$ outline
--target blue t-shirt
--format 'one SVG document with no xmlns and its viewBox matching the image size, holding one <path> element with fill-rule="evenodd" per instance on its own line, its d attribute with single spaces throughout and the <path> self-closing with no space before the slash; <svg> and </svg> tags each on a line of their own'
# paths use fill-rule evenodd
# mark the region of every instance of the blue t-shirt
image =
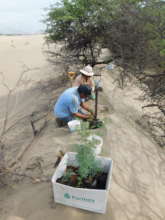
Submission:
<svg viewBox="0 0 165 220">
<path fill-rule="evenodd" d="M 77 87 L 72 87 L 74 88 L 70 88 L 64 91 L 58 99 L 54 107 L 54 114 L 59 118 L 72 117 L 73 115 L 73 113 L 77 113 L 80 108 L 81 100 L 81 99 L 78 92 Z"/>
</svg>

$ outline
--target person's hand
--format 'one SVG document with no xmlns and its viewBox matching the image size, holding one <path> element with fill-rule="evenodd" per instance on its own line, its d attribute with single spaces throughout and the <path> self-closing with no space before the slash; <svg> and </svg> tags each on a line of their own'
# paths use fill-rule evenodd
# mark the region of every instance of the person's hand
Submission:
<svg viewBox="0 0 165 220">
<path fill-rule="evenodd" d="M 91 114 L 89 118 L 91 120 L 95 119 L 94 118 L 94 114 Z"/>
<path fill-rule="evenodd" d="M 92 114 L 88 114 L 87 116 L 87 120 L 92 121 L 94 119 L 94 115 Z"/>
<path fill-rule="evenodd" d="M 90 100 L 95 100 L 95 94 L 93 92 L 90 97 L 92 99 Z"/>
<path fill-rule="evenodd" d="M 89 109 L 90 114 L 93 116 L 94 116 L 94 113 L 92 109 Z"/>
</svg>

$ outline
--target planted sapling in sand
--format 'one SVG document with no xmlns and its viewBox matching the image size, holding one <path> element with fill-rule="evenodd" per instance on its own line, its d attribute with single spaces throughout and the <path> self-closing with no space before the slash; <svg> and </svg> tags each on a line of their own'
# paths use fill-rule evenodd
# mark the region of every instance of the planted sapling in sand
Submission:
<svg viewBox="0 0 165 220">
<path fill-rule="evenodd" d="M 107 175 L 107 173 L 103 172 L 103 169 L 101 163 L 99 159 L 97 159 L 94 149 L 95 148 L 96 140 L 92 139 L 90 141 L 87 137 L 89 136 L 89 130 L 86 123 L 82 125 L 82 129 L 78 132 L 80 132 L 80 143 L 75 145 L 75 149 L 77 153 L 76 156 L 76 160 L 78 165 L 77 167 L 71 166 L 67 166 L 66 170 L 63 176 L 56 181 L 64 184 L 76 187 L 86 188 L 101 189 L 105 189 L 106 185 Z"/>
<path fill-rule="evenodd" d="M 82 144 L 78 144 L 76 145 L 77 151 L 76 159 L 77 159 L 79 166 L 77 171 L 79 178 L 79 182 L 86 185 L 92 184 L 92 182 L 95 176 L 100 172 L 101 172 L 101 166 L 100 162 L 96 159 L 93 149 L 93 145 L 92 141 L 86 141 L 86 143 Z"/>
<path fill-rule="evenodd" d="M 55 202 L 74 207 L 82 209 L 99 213 L 106 213 L 106 205 L 108 200 L 111 178 L 112 166 L 112 162 L 111 158 L 101 156 L 97 156 L 101 151 L 101 147 L 103 143 L 103 139 L 98 135 L 94 134 L 94 130 L 89 130 L 89 124 L 90 123 L 86 122 L 81 125 L 81 129 L 78 131 L 80 135 L 79 138 L 79 143 L 74 146 L 74 150 L 77 152 L 67 152 L 62 159 L 55 172 L 52 178 L 53 189 L 54 197 Z"/>
</svg>

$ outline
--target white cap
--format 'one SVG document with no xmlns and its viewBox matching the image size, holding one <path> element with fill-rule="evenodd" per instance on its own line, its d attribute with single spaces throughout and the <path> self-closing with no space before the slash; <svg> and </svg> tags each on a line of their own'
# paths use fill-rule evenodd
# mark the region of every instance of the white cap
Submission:
<svg viewBox="0 0 165 220">
<path fill-rule="evenodd" d="M 93 76 L 94 74 L 92 67 L 89 65 L 86 66 L 82 69 L 80 71 L 81 73 L 87 76 Z"/>
</svg>

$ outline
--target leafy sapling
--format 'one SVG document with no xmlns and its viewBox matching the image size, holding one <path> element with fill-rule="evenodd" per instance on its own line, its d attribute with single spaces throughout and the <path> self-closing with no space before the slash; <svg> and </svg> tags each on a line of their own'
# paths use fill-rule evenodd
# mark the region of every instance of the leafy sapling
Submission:
<svg viewBox="0 0 165 220">
<path fill-rule="evenodd" d="M 75 145 L 77 153 L 76 158 L 78 162 L 79 166 L 78 170 L 79 178 L 79 185 L 82 183 L 83 179 L 91 177 L 93 177 L 98 173 L 102 171 L 101 165 L 100 161 L 96 159 L 96 156 L 94 152 L 95 142 L 95 140 L 88 140 L 87 137 L 89 136 L 90 132 L 91 131 L 87 128 L 87 124 L 83 124 L 80 134 L 81 138 L 81 140 L 80 144 Z"/>
<path fill-rule="evenodd" d="M 62 181 L 63 183 L 71 181 L 70 180 L 71 176 L 75 174 L 72 169 L 67 169 L 62 178 Z"/>
</svg>

